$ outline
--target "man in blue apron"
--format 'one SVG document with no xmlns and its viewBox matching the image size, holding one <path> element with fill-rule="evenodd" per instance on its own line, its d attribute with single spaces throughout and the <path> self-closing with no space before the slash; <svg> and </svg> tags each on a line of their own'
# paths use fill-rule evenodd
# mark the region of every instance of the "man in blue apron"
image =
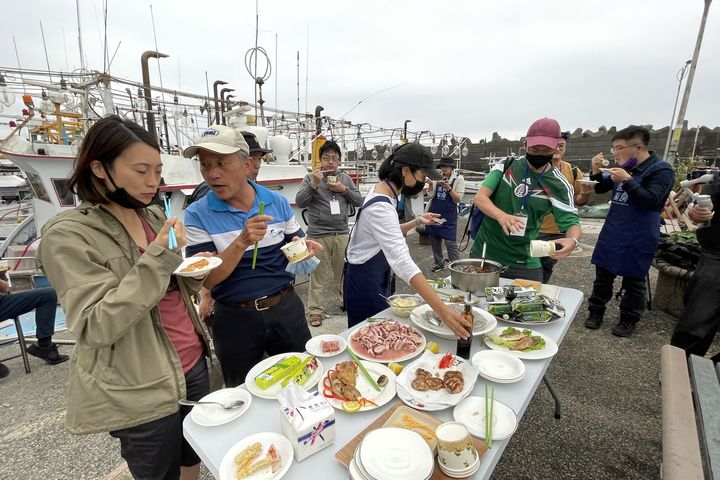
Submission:
<svg viewBox="0 0 720 480">
<path fill-rule="evenodd" d="M 660 214 L 674 182 L 674 172 L 671 166 L 647 149 L 650 138 L 647 128 L 632 125 L 617 132 L 612 139 L 612 153 L 617 165 L 613 168 L 602 168 L 604 159 L 602 152 L 593 158 L 591 180 L 596 180 L 595 193 L 604 193 L 612 189 L 611 206 L 600 234 L 591 261 L 597 268 L 591 296 L 588 302 L 589 315 L 585 322 L 586 328 L 597 329 L 601 325 L 607 302 L 611 299 L 615 277 L 621 275 L 623 293 L 620 308 L 620 319 L 612 331 L 613 335 L 627 337 L 631 335 L 644 310 L 647 274 L 659 241 L 661 220 Z"/>
<path fill-rule="evenodd" d="M 457 205 L 462 199 L 465 189 L 465 182 L 463 177 L 455 172 L 455 160 L 449 157 L 442 157 L 439 166 L 444 178 L 438 182 L 433 182 L 430 191 L 430 200 L 428 212 L 437 213 L 446 221 L 442 224 L 428 225 L 425 230 L 430 237 L 435 264 L 431 271 L 435 273 L 445 268 L 445 263 L 454 261 L 460 258 L 457 240 Z M 448 256 L 448 260 L 443 260 L 442 249 L 443 240 Z"/>
</svg>

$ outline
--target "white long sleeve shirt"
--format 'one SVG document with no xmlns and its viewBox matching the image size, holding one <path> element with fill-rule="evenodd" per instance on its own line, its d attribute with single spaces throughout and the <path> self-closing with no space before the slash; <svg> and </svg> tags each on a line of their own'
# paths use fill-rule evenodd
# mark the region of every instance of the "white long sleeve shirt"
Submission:
<svg viewBox="0 0 720 480">
<path fill-rule="evenodd" d="M 365 263 L 382 250 L 391 268 L 397 276 L 407 283 L 421 271 L 412 259 L 405 239 L 400 228 L 396 206 L 397 202 L 395 198 L 385 196 L 392 202 L 379 202 L 363 209 L 360 217 L 352 231 L 347 253 L 348 262 L 355 265 Z M 374 197 L 380 195 L 373 190 L 366 196 L 364 204 Z"/>
</svg>

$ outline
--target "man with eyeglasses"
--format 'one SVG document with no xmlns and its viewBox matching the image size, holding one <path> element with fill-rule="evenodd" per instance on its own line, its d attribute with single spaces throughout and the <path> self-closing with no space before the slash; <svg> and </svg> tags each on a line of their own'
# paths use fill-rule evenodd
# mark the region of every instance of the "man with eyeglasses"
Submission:
<svg viewBox="0 0 720 480">
<path fill-rule="evenodd" d="M 613 136 L 611 152 L 617 165 L 612 168 L 602 168 L 609 164 L 601 152 L 593 158 L 591 179 L 599 182 L 594 186 L 595 193 L 604 193 L 612 190 L 611 206 L 599 236 L 591 261 L 597 268 L 591 296 L 588 301 L 589 314 L 584 325 L 590 329 L 598 329 L 602 323 L 607 302 L 612 298 L 615 276 L 622 276 L 622 296 L 619 321 L 612 330 L 613 336 L 628 337 L 633 333 L 644 311 L 646 288 L 646 277 L 660 238 L 661 212 L 673 185 L 675 175 L 672 167 L 648 149 L 650 134 L 646 128 L 633 125 L 619 131 Z"/>
<path fill-rule="evenodd" d="M 578 181 L 583 180 L 583 174 L 580 169 L 563 160 L 567 147 L 567 143 L 571 133 L 568 131 L 561 134 L 561 139 L 557 146 L 553 155 L 552 164 L 554 168 L 559 170 L 567 180 L 574 188 L 574 200 L 576 206 L 586 205 L 590 198 L 590 193 L 593 191 L 592 186 L 582 184 Z M 553 241 L 566 236 L 560 230 L 553 214 L 548 214 L 543 221 L 540 228 L 540 232 L 536 238 L 538 240 Z M 540 261 L 543 273 L 543 283 L 549 283 L 554 267 L 558 260 L 552 257 L 541 257 Z"/>
<path fill-rule="evenodd" d="M 324 294 L 330 280 L 338 288 L 338 292 L 342 298 L 342 272 L 349 231 L 348 224 L 348 213 L 350 204 L 357 207 L 362 205 L 363 198 L 358 189 L 349 176 L 338 169 L 341 159 L 341 150 L 337 143 L 331 140 L 324 143 L 319 150 L 321 167 L 305 177 L 296 197 L 296 203 L 299 208 L 307 208 L 308 216 L 307 236 L 325 248 L 315 256 L 321 261 L 317 268 L 311 273 L 308 300 L 308 319 L 311 326 L 317 327 L 321 325 L 326 303 Z"/>
</svg>

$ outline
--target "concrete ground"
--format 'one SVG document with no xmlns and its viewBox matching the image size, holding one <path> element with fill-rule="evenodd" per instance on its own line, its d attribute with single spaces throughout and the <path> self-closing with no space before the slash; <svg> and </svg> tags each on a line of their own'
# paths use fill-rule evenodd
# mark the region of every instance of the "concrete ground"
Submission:
<svg viewBox="0 0 720 480">
<path fill-rule="evenodd" d="M 492 479 L 658 479 L 661 459 L 661 404 L 659 378 L 660 347 L 670 339 L 674 318 L 656 310 L 648 311 L 632 338 L 623 339 L 612 336 L 610 331 L 618 315 L 617 302 L 613 300 L 609 306 L 605 324 L 597 331 L 584 329 L 585 305 L 580 310 L 548 372 L 563 403 L 563 417 L 557 421 L 553 416 L 553 402 L 546 388 L 540 386 L 493 475 Z M 11 370 L 10 376 L 0 381 L 0 479 L 65 479 L 130 478 L 120 456 L 118 442 L 106 434 L 75 436 L 65 432 L 64 421 L 67 364 L 51 366 L 31 356 L 32 375 L 25 375 L 19 358 L 5 362 Z M 599 231 L 599 222 L 585 224 L 582 251 L 558 264 L 552 283 L 579 289 L 589 296 L 594 275 L 589 256 Z M 331 295 L 327 300 L 329 316 L 320 328 L 312 328 L 313 334 L 338 332 L 346 328 L 345 318 L 340 313 L 340 298 Z M 432 263 L 431 247 L 418 245 L 418 236 L 408 238 L 412 254 L 424 272 L 429 273 Z M 16 347 L 0 348 L 0 358 L 11 354 Z M 298 287 L 301 297 L 306 299 L 307 284 Z M 407 285 L 398 283 L 398 292 L 410 291 Z M 71 338 L 65 331 L 56 338 Z M 204 468 L 202 478 L 212 478 Z M 719 347 L 717 342 L 710 351 L 715 352 Z M 70 347 L 61 347 L 68 354 Z"/>
</svg>

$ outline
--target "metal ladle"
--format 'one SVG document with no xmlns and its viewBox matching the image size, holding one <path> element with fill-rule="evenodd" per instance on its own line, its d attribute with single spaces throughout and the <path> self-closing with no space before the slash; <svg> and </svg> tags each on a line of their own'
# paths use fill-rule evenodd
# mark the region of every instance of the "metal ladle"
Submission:
<svg viewBox="0 0 720 480">
<path fill-rule="evenodd" d="M 487 243 L 483 241 L 483 245 L 481 258 L 480 269 L 483 270 L 484 266 L 485 259 L 486 255 Z"/>
</svg>

